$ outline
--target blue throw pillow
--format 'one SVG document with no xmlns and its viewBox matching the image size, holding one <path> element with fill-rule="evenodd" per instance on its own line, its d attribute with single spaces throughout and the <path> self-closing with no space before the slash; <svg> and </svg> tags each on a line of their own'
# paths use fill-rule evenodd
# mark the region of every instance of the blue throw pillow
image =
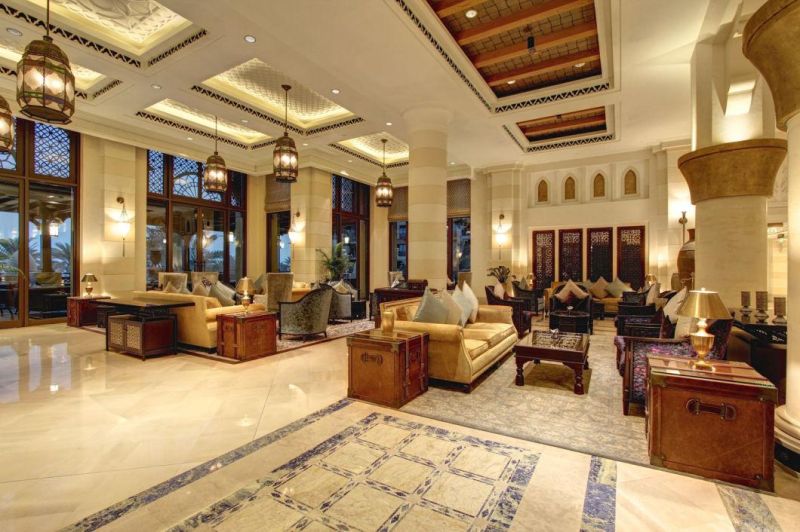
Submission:
<svg viewBox="0 0 800 532">
<path fill-rule="evenodd" d="M 426 288 L 419 306 L 413 320 L 415 322 L 432 323 L 443 324 L 447 323 L 449 311 L 448 307 L 427 288 Z"/>
</svg>

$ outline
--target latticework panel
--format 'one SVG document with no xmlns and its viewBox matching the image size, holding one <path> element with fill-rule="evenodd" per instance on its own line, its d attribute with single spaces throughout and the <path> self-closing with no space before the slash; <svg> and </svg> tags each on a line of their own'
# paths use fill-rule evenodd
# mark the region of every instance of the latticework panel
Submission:
<svg viewBox="0 0 800 532">
<path fill-rule="evenodd" d="M 536 288 L 541 289 L 549 288 L 552 284 L 555 278 L 555 231 L 550 230 L 548 231 L 534 231 L 533 234 L 534 259 L 533 270 L 535 277 Z"/>
<path fill-rule="evenodd" d="M 593 198 L 602 198 L 606 196 L 606 186 L 605 177 L 601 174 L 597 173 L 593 180 Z"/>
<path fill-rule="evenodd" d="M 638 193 L 638 189 L 637 176 L 633 170 L 628 170 L 624 177 L 624 195 L 634 195 Z"/>
<path fill-rule="evenodd" d="M 279 182 L 275 179 L 274 174 L 267 177 L 266 187 L 265 208 L 267 213 L 287 211 L 291 210 L 290 201 L 290 190 L 291 185 L 289 183 Z"/>
<path fill-rule="evenodd" d="M 583 280 L 583 233 L 582 229 L 575 229 L 571 230 L 559 230 L 559 276 L 560 280 L 570 280 L 579 281 Z"/>
<path fill-rule="evenodd" d="M 199 194 L 199 185 L 201 181 L 202 170 L 201 163 L 180 157 L 173 157 L 173 194 L 182 196 L 198 198 Z"/>
<path fill-rule="evenodd" d="M 612 247 L 612 228 L 591 228 L 587 230 L 587 256 L 588 278 L 593 282 L 602 277 L 610 282 L 613 278 Z"/>
<path fill-rule="evenodd" d="M 447 213 L 449 217 L 460 216 L 469 216 L 471 209 L 471 181 L 468 179 L 462 179 L 447 182 Z"/>
<path fill-rule="evenodd" d="M 408 220 L 408 187 L 398 187 L 394 188 L 393 203 L 389 208 L 388 217 L 389 221 Z"/>
<path fill-rule="evenodd" d="M 569 177 L 565 180 L 564 187 L 564 200 L 576 200 L 576 184 L 574 178 Z"/>
<path fill-rule="evenodd" d="M 164 183 L 164 154 L 160 152 L 152 150 L 148 150 L 148 193 L 163 195 L 165 194 Z"/>
<path fill-rule="evenodd" d="M 38 175 L 67 179 L 71 177 L 71 139 L 68 131 L 57 127 L 36 122 L 34 128 L 34 173 Z"/>
<path fill-rule="evenodd" d="M 340 210 L 347 212 L 354 212 L 355 208 L 355 183 L 348 179 L 341 179 L 340 198 L 339 197 L 340 204 Z"/>
<path fill-rule="evenodd" d="M 617 276 L 622 280 L 631 284 L 634 289 L 640 288 L 644 282 L 645 229 L 642 225 L 633 227 L 619 227 L 617 238 Z"/>
</svg>

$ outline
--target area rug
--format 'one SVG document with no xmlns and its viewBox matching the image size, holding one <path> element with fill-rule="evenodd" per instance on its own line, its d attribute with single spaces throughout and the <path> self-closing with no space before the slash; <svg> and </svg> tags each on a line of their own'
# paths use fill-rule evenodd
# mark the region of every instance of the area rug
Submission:
<svg viewBox="0 0 800 532">
<path fill-rule="evenodd" d="M 545 525 L 551 529 L 606 531 L 628 528 L 641 512 L 667 528 L 679 524 L 687 511 L 697 514 L 696 497 L 703 498 L 703 523 L 713 528 L 776 529 L 800 510 L 800 505 L 783 500 L 772 511 L 763 495 L 664 472 L 654 472 L 655 478 L 640 480 L 631 492 L 621 479 L 642 476 L 638 467 L 442 423 L 349 400 L 341 401 L 78 521 L 64 530 L 87 531 L 105 527 L 116 530 L 295 530 L 314 531 L 329 530 L 482 530 L 527 529 Z M 644 484 L 669 487 L 671 519 L 660 521 L 665 505 L 656 497 L 636 499 L 634 507 L 626 503 Z M 690 487 L 685 495 L 679 487 Z"/>
<path fill-rule="evenodd" d="M 573 390 L 572 370 L 560 364 L 543 362 L 539 366 L 529 362 L 524 369 L 525 385 L 515 386 L 516 365 L 513 356 L 509 357 L 469 394 L 433 387 L 426 393 L 404 406 L 402 410 L 419 415 L 488 431 L 624 461 L 645 464 L 649 463 L 643 417 L 622 415 L 622 380 L 616 369 L 612 334 L 593 334 L 589 354 L 591 384 L 586 389 L 584 395 L 574 395 Z"/>
</svg>

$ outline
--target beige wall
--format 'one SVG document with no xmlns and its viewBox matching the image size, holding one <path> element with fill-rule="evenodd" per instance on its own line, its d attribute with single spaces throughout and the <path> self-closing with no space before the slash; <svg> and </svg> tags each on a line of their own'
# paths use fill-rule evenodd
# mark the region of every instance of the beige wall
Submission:
<svg viewBox="0 0 800 532">
<path fill-rule="evenodd" d="M 300 169 L 298 180 L 291 188 L 292 219 L 298 237 L 292 246 L 292 269 L 296 281 L 305 282 L 313 282 L 326 277 L 322 270 L 318 248 L 330 254 L 332 238 L 332 206 L 331 173 L 315 168 L 308 167 Z M 294 217 L 297 212 L 301 213 L 299 217 Z"/>
<path fill-rule="evenodd" d="M 264 209 L 266 188 L 266 176 L 248 175 L 247 180 L 247 217 L 246 258 L 247 276 L 254 280 L 266 271 L 266 257 L 267 237 L 266 214 Z"/>
<path fill-rule="evenodd" d="M 388 281 L 387 274 L 389 270 L 389 235 L 388 208 L 380 207 L 375 206 L 375 190 L 372 186 L 370 197 L 371 202 L 370 221 L 370 291 L 374 291 L 374 288 L 385 287 Z"/>
</svg>

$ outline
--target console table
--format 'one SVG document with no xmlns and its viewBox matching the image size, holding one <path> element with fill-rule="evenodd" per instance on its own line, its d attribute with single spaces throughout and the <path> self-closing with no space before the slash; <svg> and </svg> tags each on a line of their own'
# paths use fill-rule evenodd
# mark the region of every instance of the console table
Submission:
<svg viewBox="0 0 800 532">
<path fill-rule="evenodd" d="M 67 298 L 67 325 L 73 327 L 82 327 L 88 325 L 96 325 L 97 321 L 97 306 L 99 301 L 111 299 L 109 296 L 75 296 Z"/>
<path fill-rule="evenodd" d="M 115 316 L 109 315 L 106 331 L 106 350 L 113 348 L 124 353 L 137 355 L 144 359 L 150 356 L 174 353 L 177 351 L 177 317 L 169 311 L 173 309 L 194 306 L 194 301 L 165 301 L 143 297 L 134 299 L 108 299 L 103 301 L 103 306 L 113 308 Z"/>
</svg>

